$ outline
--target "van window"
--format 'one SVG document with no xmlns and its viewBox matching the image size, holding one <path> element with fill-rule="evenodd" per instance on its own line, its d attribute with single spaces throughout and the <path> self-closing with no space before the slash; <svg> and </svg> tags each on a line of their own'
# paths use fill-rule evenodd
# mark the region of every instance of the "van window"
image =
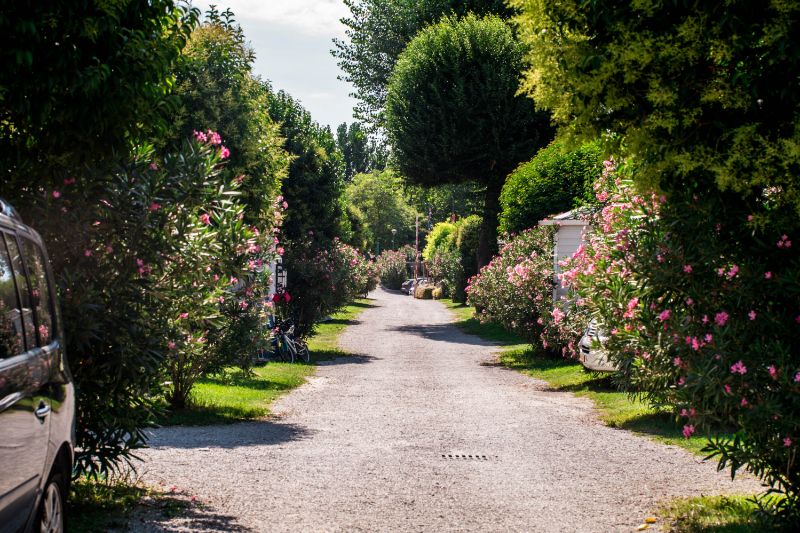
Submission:
<svg viewBox="0 0 800 533">
<path fill-rule="evenodd" d="M 5 239 L 13 273 L 20 298 L 21 322 L 26 345 L 30 349 L 36 346 L 36 341 L 35 324 L 33 311 L 33 307 L 30 295 L 30 288 L 28 284 L 22 259 L 16 238 L 10 234 L 6 234 Z"/>
<path fill-rule="evenodd" d="M 24 351 L 21 316 L 14 276 L 9 257 L 5 244 L 4 234 L 0 232 L 0 360 L 16 356 Z"/>
<path fill-rule="evenodd" d="M 36 316 L 38 320 L 38 326 L 37 330 L 41 347 L 51 342 L 54 334 L 53 325 L 53 312 L 51 294 L 47 278 L 45 258 L 40 247 L 30 239 L 24 238 L 22 239 L 31 287 L 32 303 L 36 311 Z"/>
</svg>

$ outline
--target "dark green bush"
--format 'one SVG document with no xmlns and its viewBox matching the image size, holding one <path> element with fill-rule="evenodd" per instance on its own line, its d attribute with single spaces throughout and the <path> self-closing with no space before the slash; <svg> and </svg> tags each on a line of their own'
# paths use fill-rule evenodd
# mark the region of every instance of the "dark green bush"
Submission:
<svg viewBox="0 0 800 533">
<path fill-rule="evenodd" d="M 499 219 L 500 233 L 517 233 L 525 229 L 533 227 L 542 219 L 550 215 L 569 210 L 577 204 L 592 200 L 591 184 L 600 176 L 602 169 L 602 153 L 599 143 L 595 142 L 584 145 L 576 150 L 568 151 L 562 145 L 554 144 L 538 152 L 534 158 L 520 166 L 510 174 L 504 186 L 500 197 L 501 209 Z"/>
</svg>

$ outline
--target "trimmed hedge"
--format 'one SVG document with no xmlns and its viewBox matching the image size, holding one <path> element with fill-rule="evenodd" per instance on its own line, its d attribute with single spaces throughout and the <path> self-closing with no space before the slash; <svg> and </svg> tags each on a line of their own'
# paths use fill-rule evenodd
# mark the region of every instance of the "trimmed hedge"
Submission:
<svg viewBox="0 0 800 533">
<path fill-rule="evenodd" d="M 501 211 L 499 218 L 499 229 L 501 233 L 517 233 L 525 229 L 536 226 L 539 221 L 547 216 L 569 210 L 578 204 L 594 200 L 591 186 L 602 172 L 602 153 L 599 142 L 592 142 L 572 151 L 567 151 L 562 145 L 554 144 L 538 152 L 532 160 L 522 164 L 510 174 L 504 186 L 500 197 Z"/>
</svg>

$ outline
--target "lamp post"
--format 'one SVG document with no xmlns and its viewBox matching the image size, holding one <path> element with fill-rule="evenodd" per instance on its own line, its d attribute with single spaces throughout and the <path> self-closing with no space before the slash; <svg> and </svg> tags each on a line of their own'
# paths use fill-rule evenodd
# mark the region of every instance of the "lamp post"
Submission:
<svg viewBox="0 0 800 533">
<path fill-rule="evenodd" d="M 397 229 L 393 228 L 391 229 L 392 239 L 392 249 L 395 249 L 394 239 L 397 232 Z"/>
</svg>

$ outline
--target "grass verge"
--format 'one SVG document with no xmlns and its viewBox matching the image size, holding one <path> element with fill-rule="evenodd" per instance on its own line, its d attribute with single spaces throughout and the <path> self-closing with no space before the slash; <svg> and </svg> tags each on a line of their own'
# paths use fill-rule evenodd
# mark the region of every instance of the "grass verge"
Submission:
<svg viewBox="0 0 800 533">
<path fill-rule="evenodd" d="M 665 525 L 666 531 L 673 533 L 738 533 L 771 532 L 777 530 L 760 520 L 757 513 L 758 509 L 755 503 L 750 497 L 742 496 L 704 496 L 693 498 L 683 498 L 674 500 L 662 508 L 660 512 Z"/>
<path fill-rule="evenodd" d="M 252 374 L 247 374 L 236 368 L 229 368 L 225 373 L 203 377 L 193 388 L 191 407 L 178 411 L 170 411 L 159 421 L 163 425 L 205 425 L 230 423 L 263 417 L 270 413 L 270 405 L 282 395 L 304 383 L 309 375 L 314 373 L 314 362 L 333 359 L 347 354 L 338 347 L 338 338 L 347 326 L 356 322 L 357 316 L 365 309 L 372 306 L 367 299 L 359 299 L 319 325 L 315 334 L 308 342 L 312 357 L 312 365 L 273 362 L 255 367 Z"/>
</svg>

